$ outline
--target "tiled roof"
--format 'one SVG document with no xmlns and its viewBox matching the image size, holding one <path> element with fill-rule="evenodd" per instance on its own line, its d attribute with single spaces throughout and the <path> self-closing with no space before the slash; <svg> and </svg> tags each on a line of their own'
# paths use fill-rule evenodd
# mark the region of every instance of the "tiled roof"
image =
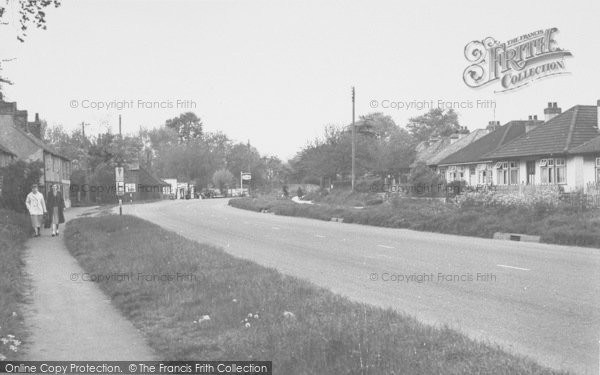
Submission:
<svg viewBox="0 0 600 375">
<path fill-rule="evenodd" d="M 131 173 L 129 174 L 130 178 L 126 178 L 130 182 L 135 182 L 140 185 L 145 186 L 170 186 L 169 184 L 161 180 L 154 177 L 146 170 L 144 168 L 138 167 L 138 169 L 131 169 L 128 171 L 134 174 L 137 174 L 137 182 Z"/>
<path fill-rule="evenodd" d="M 578 105 L 559 115 L 542 125 L 537 127 L 524 135 L 505 145 L 499 149 L 484 155 L 485 158 L 493 159 L 545 155 L 563 155 L 595 137 L 599 134 L 597 128 L 598 123 L 597 116 L 597 106 L 590 106 Z"/>
<path fill-rule="evenodd" d="M 13 152 L 11 151 L 6 147 L 1 144 L 0 145 L 0 152 L 7 154 L 13 155 L 14 156 L 18 156 Z"/>
<path fill-rule="evenodd" d="M 410 166 L 413 167 L 420 162 L 426 162 L 436 154 L 438 153 L 450 144 L 450 139 L 447 137 L 441 138 L 435 141 L 428 141 L 422 142 L 418 145 L 416 150 L 417 152 L 415 160 Z"/>
<path fill-rule="evenodd" d="M 444 165 L 471 163 L 482 160 L 482 156 L 489 152 L 497 149 L 503 145 L 524 134 L 526 125 L 529 121 L 524 120 L 511 121 L 471 143 L 454 153 L 446 157 L 437 164 Z M 540 125 L 543 121 L 538 121 L 536 125 Z"/>
<path fill-rule="evenodd" d="M 71 159 L 62 154 L 55 149 L 51 146 L 48 145 L 38 138 L 32 134 L 28 133 L 21 129 L 16 126 L 14 126 L 15 129 L 24 136 L 31 140 L 33 143 L 47 152 L 51 154 L 59 157 L 64 159 L 68 161 L 71 161 Z"/>
<path fill-rule="evenodd" d="M 454 153 L 466 146 L 486 135 L 487 131 L 484 129 L 477 129 L 466 135 L 462 137 L 451 143 L 448 141 L 447 145 L 437 152 L 436 152 L 426 159 L 424 160 L 427 165 L 438 165 L 441 160 Z"/>
<path fill-rule="evenodd" d="M 599 136 L 569 151 L 570 154 L 597 153 L 600 153 L 600 136 Z"/>
</svg>

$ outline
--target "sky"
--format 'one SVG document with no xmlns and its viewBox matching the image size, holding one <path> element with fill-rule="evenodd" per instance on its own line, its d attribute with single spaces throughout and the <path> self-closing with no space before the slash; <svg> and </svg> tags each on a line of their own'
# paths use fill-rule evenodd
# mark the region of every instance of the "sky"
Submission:
<svg viewBox="0 0 600 375">
<path fill-rule="evenodd" d="M 547 1 L 414 1 L 346 0 L 342 1 L 222 0 L 215 1 L 63 0 L 60 7 L 47 12 L 47 30 L 31 30 L 24 44 L 16 41 L 14 25 L 2 26 L 0 57 L 16 59 L 2 63 L 2 73 L 15 83 L 4 88 L 6 101 L 17 101 L 19 108 L 28 110 L 31 120 L 36 112 L 51 125 L 60 125 L 71 131 L 85 121 L 87 134 L 118 130 L 119 114 L 125 134 L 160 126 L 168 119 L 191 110 L 202 119 L 205 131 L 222 131 L 235 141 L 249 142 L 262 153 L 288 160 L 309 141 L 323 134 L 324 125 L 348 125 L 352 120 L 351 87 L 356 86 L 356 117 L 380 110 L 404 127 L 410 117 L 423 114 L 427 109 L 386 108 L 393 102 L 452 102 L 462 124 L 472 130 L 485 127 L 492 119 L 502 123 L 535 115 L 542 117 L 547 102 L 557 102 L 563 111 L 577 104 L 595 105 L 600 97 L 600 80 L 598 40 L 600 1 Z M 474 89 L 463 83 L 463 72 L 469 64 L 463 53 L 467 43 L 491 36 L 502 42 L 536 30 L 558 27 L 555 39 L 560 48 L 570 50 L 574 56 L 565 60 L 567 74 L 543 79 L 517 90 L 497 94 L 498 84 Z M 112 108 L 97 108 L 104 103 Z M 471 102 L 473 108 L 461 108 Z"/>
</svg>

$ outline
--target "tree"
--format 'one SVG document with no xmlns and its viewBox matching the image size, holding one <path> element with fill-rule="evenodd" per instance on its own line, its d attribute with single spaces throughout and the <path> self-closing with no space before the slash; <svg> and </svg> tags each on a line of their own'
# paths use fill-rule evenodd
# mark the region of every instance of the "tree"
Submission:
<svg viewBox="0 0 600 375">
<path fill-rule="evenodd" d="M 227 187 L 231 186 L 234 178 L 232 173 L 225 169 L 220 169 L 213 174 L 212 180 L 214 185 L 219 189 L 222 194 L 224 194 Z"/>
<path fill-rule="evenodd" d="M 180 116 L 167 120 L 165 124 L 167 128 L 173 129 L 179 136 L 180 142 L 188 141 L 202 136 L 202 127 L 203 125 L 200 119 L 197 115 L 191 112 L 181 114 Z"/>
<path fill-rule="evenodd" d="M 430 111 L 423 115 L 409 119 L 409 123 L 407 124 L 407 128 L 413 137 L 414 137 L 419 141 L 424 141 L 433 136 L 448 136 L 455 133 L 470 133 L 466 127 L 461 127 L 458 120 L 458 115 L 452 108 L 445 111 L 440 108 L 433 108 Z"/>
<path fill-rule="evenodd" d="M 10 0 L 18 3 L 19 13 L 20 32 L 17 34 L 17 38 L 20 42 L 24 42 L 29 26 L 33 26 L 37 28 L 45 30 L 46 28 L 46 15 L 45 8 L 53 5 L 55 8 L 60 6 L 60 0 Z M 0 25 L 8 25 L 9 23 L 7 19 L 12 18 L 6 12 L 9 1 L 5 1 L 5 5 L 0 5 Z"/>
</svg>

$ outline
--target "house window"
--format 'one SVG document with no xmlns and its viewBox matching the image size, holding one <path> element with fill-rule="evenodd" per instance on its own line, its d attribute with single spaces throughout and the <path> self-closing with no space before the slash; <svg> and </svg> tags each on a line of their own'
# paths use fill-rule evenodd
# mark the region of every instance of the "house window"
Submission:
<svg viewBox="0 0 600 375">
<path fill-rule="evenodd" d="M 473 164 L 472 166 L 469 166 L 469 172 L 470 176 L 474 176 L 476 173 L 476 168 Z"/>
<path fill-rule="evenodd" d="M 515 185 L 519 183 L 519 163 L 516 161 L 505 161 L 496 163 L 497 173 L 497 185 Z"/>
<path fill-rule="evenodd" d="M 566 184 L 566 173 L 565 158 L 558 158 L 556 159 L 542 159 L 540 162 L 541 180 L 542 184 Z"/>
<path fill-rule="evenodd" d="M 485 170 L 480 170 L 478 174 L 478 184 L 487 184 L 487 171 Z"/>
<path fill-rule="evenodd" d="M 535 184 L 535 161 L 530 160 L 526 162 L 526 164 L 527 184 L 531 185 Z"/>
</svg>

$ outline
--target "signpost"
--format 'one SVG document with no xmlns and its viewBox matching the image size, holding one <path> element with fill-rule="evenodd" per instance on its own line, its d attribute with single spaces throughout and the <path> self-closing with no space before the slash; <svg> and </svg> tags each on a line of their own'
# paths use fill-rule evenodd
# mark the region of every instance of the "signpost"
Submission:
<svg viewBox="0 0 600 375">
<path fill-rule="evenodd" d="M 121 216 L 122 214 L 122 196 L 124 195 L 125 191 L 124 172 L 124 168 L 122 167 L 116 167 L 115 169 L 116 191 L 117 195 L 119 198 L 119 212 Z"/>
<path fill-rule="evenodd" d="M 251 179 L 251 173 L 249 172 L 242 172 L 241 170 L 240 175 L 240 188 L 242 196 L 243 196 L 243 181 L 250 181 Z"/>
</svg>

